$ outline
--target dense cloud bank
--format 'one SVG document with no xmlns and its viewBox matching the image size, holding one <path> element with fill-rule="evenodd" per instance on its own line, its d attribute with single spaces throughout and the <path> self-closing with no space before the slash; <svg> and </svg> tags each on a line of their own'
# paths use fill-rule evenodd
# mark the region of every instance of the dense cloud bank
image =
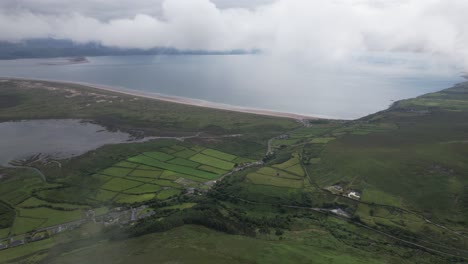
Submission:
<svg viewBox="0 0 468 264">
<path fill-rule="evenodd" d="M 0 41 L 20 41 L 24 39 L 49 37 L 70 39 L 76 42 L 98 42 L 111 47 L 134 48 L 172 47 L 179 49 L 227 50 L 238 49 L 260 49 L 267 53 L 283 56 L 298 56 L 318 60 L 335 61 L 370 52 L 404 52 L 425 53 L 446 57 L 461 65 L 468 66 L 468 1 L 464 0 L 278 0 L 236 1 L 220 0 L 216 1 L 202 0 L 143 0 L 139 1 L 121 0 L 94 0 L 74 1 L 52 0 L 2 0 L 0 4 Z"/>
</svg>

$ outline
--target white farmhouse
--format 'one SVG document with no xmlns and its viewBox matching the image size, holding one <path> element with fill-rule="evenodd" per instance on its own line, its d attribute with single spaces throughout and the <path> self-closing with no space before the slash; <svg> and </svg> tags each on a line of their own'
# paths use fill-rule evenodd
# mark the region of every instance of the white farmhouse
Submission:
<svg viewBox="0 0 468 264">
<path fill-rule="evenodd" d="M 361 194 L 359 192 L 355 191 L 350 191 L 347 196 L 350 198 L 358 200 L 362 199 L 361 198 Z"/>
</svg>

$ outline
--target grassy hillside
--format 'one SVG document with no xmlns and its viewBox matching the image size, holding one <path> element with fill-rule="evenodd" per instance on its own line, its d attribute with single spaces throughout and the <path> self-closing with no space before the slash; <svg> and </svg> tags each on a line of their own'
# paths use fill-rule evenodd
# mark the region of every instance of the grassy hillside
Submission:
<svg viewBox="0 0 468 264">
<path fill-rule="evenodd" d="M 277 241 L 265 239 L 261 240 L 243 236 L 228 235 L 200 227 L 188 225 L 160 234 L 148 235 L 123 241 L 114 241 L 100 244 L 96 247 L 88 247 L 78 252 L 68 251 L 72 248 L 63 247 L 61 252 L 57 256 L 46 258 L 47 263 L 92 263 L 100 258 L 100 263 L 167 263 L 224 263 L 229 264 L 252 263 L 276 263 L 281 264 L 304 263 L 387 263 L 394 258 L 387 259 L 383 256 L 376 256 L 364 251 L 357 251 L 346 245 L 342 244 L 325 230 L 318 229 L 308 232 L 290 232 L 281 241 Z"/>
<path fill-rule="evenodd" d="M 324 186 L 341 182 L 349 188 L 361 190 L 365 201 L 402 207 L 418 212 L 432 219 L 449 224 L 467 225 L 468 211 L 468 155 L 468 84 L 463 84 L 454 88 L 397 103 L 387 111 L 367 117 L 352 124 L 348 133 L 329 143 L 320 154 L 321 162 L 309 168 L 318 184 Z M 374 132 L 361 130 L 365 127 L 375 127 L 383 129 Z"/>
<path fill-rule="evenodd" d="M 468 84 L 464 83 L 447 90 L 396 103 L 389 109 L 358 120 L 349 122 L 323 121 L 313 123 L 311 127 L 299 129 L 289 133 L 289 138 L 274 141 L 276 153 L 268 165 L 276 170 L 261 169 L 233 177 L 221 184 L 219 199 L 239 199 L 275 206 L 294 205 L 325 208 L 341 208 L 353 217 L 353 221 L 390 235 L 459 256 L 466 256 L 468 237 L 468 96 Z M 298 156 L 306 176 L 302 182 L 290 175 L 300 176 L 302 170 L 294 166 Z M 362 194 L 359 201 L 344 196 L 352 190 Z M 344 189 L 338 192 L 332 188 L 337 185 Z"/>
</svg>

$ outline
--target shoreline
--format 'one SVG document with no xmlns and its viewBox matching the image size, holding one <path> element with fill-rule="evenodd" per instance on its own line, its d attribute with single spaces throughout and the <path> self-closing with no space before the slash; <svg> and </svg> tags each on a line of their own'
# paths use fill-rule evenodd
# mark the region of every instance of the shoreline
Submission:
<svg viewBox="0 0 468 264">
<path fill-rule="evenodd" d="M 77 57 L 79 58 L 73 57 L 69 57 L 71 58 L 68 58 L 64 61 L 51 62 L 47 62 L 39 63 L 39 65 L 50 66 L 70 65 L 83 64 L 90 63 L 90 61 L 85 57 Z"/>
<path fill-rule="evenodd" d="M 259 115 L 277 117 L 294 119 L 299 121 L 304 120 L 332 119 L 334 118 L 315 115 L 314 116 L 310 115 L 291 113 L 264 109 L 259 109 L 232 105 L 212 102 L 203 100 L 183 97 L 160 94 L 160 93 L 133 90 L 122 87 L 115 87 L 103 85 L 84 82 L 67 81 L 48 79 L 36 79 L 17 77 L 5 77 L 1 76 L 0 80 L 34 81 L 45 82 L 49 82 L 66 85 L 79 85 L 95 89 L 127 95 L 156 100 L 192 106 L 228 111 Z"/>
<path fill-rule="evenodd" d="M 46 66 L 56 66 L 71 65 L 86 64 L 91 62 L 87 61 L 73 62 L 69 61 L 71 62 L 48 62 L 40 63 L 37 65 Z"/>
</svg>

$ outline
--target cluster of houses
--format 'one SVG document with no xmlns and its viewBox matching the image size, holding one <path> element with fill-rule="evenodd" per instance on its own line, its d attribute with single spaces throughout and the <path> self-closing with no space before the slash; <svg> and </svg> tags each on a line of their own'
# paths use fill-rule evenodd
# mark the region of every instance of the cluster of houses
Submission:
<svg viewBox="0 0 468 264">
<path fill-rule="evenodd" d="M 155 214 L 155 212 L 151 210 L 144 212 L 142 211 L 148 207 L 144 205 L 137 208 L 125 209 L 119 207 L 115 208 L 105 215 L 99 216 L 95 216 L 95 210 L 88 210 L 86 213 L 86 218 L 67 223 L 40 229 L 33 232 L 5 239 L 0 241 L 0 250 L 21 246 L 25 244 L 42 240 L 49 238 L 51 236 L 67 231 L 75 229 L 88 222 L 92 222 L 108 226 L 118 224 L 127 224 L 143 218 L 149 217 Z"/>
<path fill-rule="evenodd" d="M 82 219 L 54 226 L 45 227 L 26 234 L 21 235 L 0 240 L 0 250 L 20 246 L 29 243 L 46 239 L 52 236 L 60 233 L 78 228 L 84 224 L 93 222 L 104 226 L 119 225 L 125 225 L 147 217 L 153 216 L 156 212 L 153 210 L 145 210 L 149 206 L 143 205 L 136 208 L 126 208 L 118 207 L 114 208 L 107 213 L 103 215 L 96 216 L 96 212 L 93 210 L 89 210 L 85 212 L 86 217 Z M 251 166 L 261 164 L 261 162 L 254 162 L 239 167 L 233 170 L 235 171 L 239 171 Z M 200 190 L 190 187 L 186 189 L 186 194 L 193 195 L 205 190 Z M 205 183 L 208 184 L 213 185 L 218 181 L 212 181 Z"/>
<path fill-rule="evenodd" d="M 51 236 L 58 234 L 62 232 L 71 230 L 75 229 L 79 227 L 83 224 L 87 222 L 87 218 L 71 222 L 54 226 L 52 226 L 36 230 L 32 232 L 25 234 L 8 238 L 0 241 L 0 250 L 24 245 L 25 244 L 42 240 L 49 238 Z"/>
<path fill-rule="evenodd" d="M 20 246 L 30 242 L 39 241 L 37 240 L 33 240 L 32 237 L 25 238 L 27 237 L 24 235 L 20 236 L 14 237 L 0 241 L 0 250 L 15 247 Z"/>
<path fill-rule="evenodd" d="M 95 223 L 100 223 L 105 226 L 109 226 L 119 224 L 124 225 L 153 215 L 156 213 L 153 211 L 149 211 L 145 213 L 141 213 L 147 208 L 146 204 L 137 208 L 126 209 L 119 207 L 115 208 L 108 213 L 104 215 L 96 217 L 93 219 Z"/>
</svg>

